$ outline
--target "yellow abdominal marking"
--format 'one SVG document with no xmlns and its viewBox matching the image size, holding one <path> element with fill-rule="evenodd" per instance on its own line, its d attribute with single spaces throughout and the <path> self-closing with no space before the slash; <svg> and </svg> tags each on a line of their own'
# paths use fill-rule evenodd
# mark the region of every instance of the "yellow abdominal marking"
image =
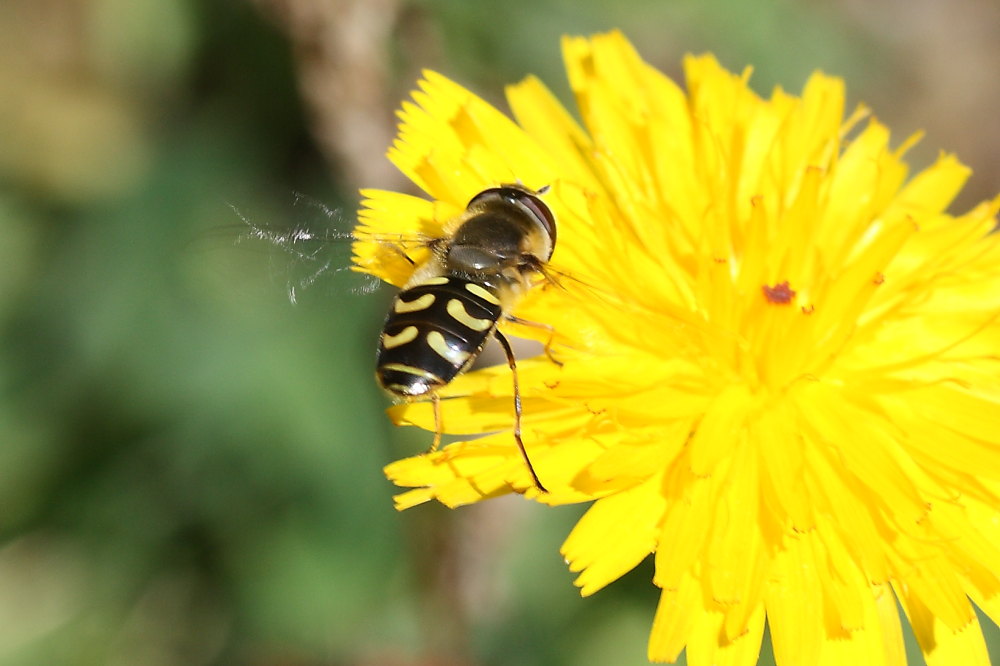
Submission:
<svg viewBox="0 0 1000 666">
<path fill-rule="evenodd" d="M 469 315 L 464 305 L 457 299 L 450 299 L 447 304 L 446 308 L 449 315 L 470 329 L 477 331 L 487 331 L 494 323 L 491 319 L 486 319 L 476 318 Z"/>
<path fill-rule="evenodd" d="M 406 373 L 421 377 L 436 383 L 441 383 L 442 379 L 428 371 L 417 367 L 399 363 L 388 363 L 380 366 L 379 370 L 392 370 Z"/>
<path fill-rule="evenodd" d="M 486 289 L 479 285 L 474 283 L 467 283 L 465 286 L 469 292 L 493 304 L 497 305 L 501 304 L 497 297 Z"/>
<path fill-rule="evenodd" d="M 435 276 L 427 279 L 420 283 L 422 285 L 442 285 L 447 284 L 450 280 L 450 278 L 443 276 Z"/>
<path fill-rule="evenodd" d="M 418 332 L 417 327 L 412 325 L 404 328 L 402 331 L 395 335 L 384 334 L 382 342 L 385 349 L 391 349 L 408 343 L 416 339 Z"/>
<path fill-rule="evenodd" d="M 407 301 L 397 298 L 393 308 L 396 313 L 404 313 L 417 311 L 425 309 L 431 306 L 435 300 L 435 295 L 428 293 L 412 301 Z"/>
<path fill-rule="evenodd" d="M 443 335 L 437 331 L 433 331 L 427 334 L 426 339 L 428 344 L 436 353 L 456 366 L 462 366 L 468 359 L 471 353 L 460 350 L 448 345 L 445 340 Z"/>
</svg>

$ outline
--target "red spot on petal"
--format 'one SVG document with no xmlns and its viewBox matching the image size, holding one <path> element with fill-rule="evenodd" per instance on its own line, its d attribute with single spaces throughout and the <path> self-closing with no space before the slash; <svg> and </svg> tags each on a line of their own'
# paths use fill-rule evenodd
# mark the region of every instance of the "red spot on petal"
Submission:
<svg viewBox="0 0 1000 666">
<path fill-rule="evenodd" d="M 877 272 L 874 277 L 873 282 L 875 285 L 879 285 L 883 284 L 885 280 L 885 276 L 881 272 Z"/>
<path fill-rule="evenodd" d="M 764 285 L 762 288 L 764 295 L 768 302 L 773 304 L 786 305 L 792 302 L 796 294 L 791 288 L 787 280 L 773 286 Z"/>
</svg>

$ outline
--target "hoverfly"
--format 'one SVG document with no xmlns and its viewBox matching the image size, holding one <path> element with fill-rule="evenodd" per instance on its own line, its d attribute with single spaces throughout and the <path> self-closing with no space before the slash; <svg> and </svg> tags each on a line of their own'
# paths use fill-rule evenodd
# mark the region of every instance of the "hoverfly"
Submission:
<svg viewBox="0 0 1000 666">
<path fill-rule="evenodd" d="M 393 300 L 379 338 L 375 373 L 378 384 L 396 401 L 432 400 L 436 435 L 431 450 L 438 448 L 442 430 L 439 391 L 472 366 L 492 336 L 500 343 L 512 374 L 514 415 L 513 437 L 536 488 L 546 492 L 531 463 L 521 437 L 521 402 L 515 357 L 508 339 L 497 329 L 501 319 L 552 330 L 548 325 L 524 321 L 510 314 L 520 298 L 540 280 L 549 280 L 545 267 L 555 248 L 556 224 L 552 212 L 540 197 L 549 188 L 533 191 L 519 184 L 505 184 L 481 191 L 472 198 L 459 218 L 446 226 L 454 231 L 446 236 L 407 240 L 429 250 L 427 257 L 418 263 L 408 257 L 403 238 L 384 241 L 413 265 L 413 274 Z M 306 277 L 288 285 L 289 297 L 295 303 L 298 291 L 316 281 L 323 273 L 344 268 L 322 260 L 317 249 L 304 249 L 317 243 L 371 239 L 347 233 L 315 233 L 299 227 L 282 234 L 255 224 L 237 211 L 250 230 L 249 239 L 268 241 L 292 256 L 295 261 L 316 265 Z M 316 203 L 331 219 L 335 213 Z"/>
<path fill-rule="evenodd" d="M 544 274 L 544 267 L 554 249 L 556 238 L 555 218 L 536 193 L 520 185 L 506 184 L 480 192 L 470 200 L 452 236 L 431 241 L 431 257 L 416 267 L 411 278 L 394 299 L 380 335 L 375 374 L 379 385 L 396 399 L 411 400 L 429 396 L 433 402 L 436 427 L 434 450 L 440 441 L 440 401 L 437 392 L 472 365 L 492 336 L 500 343 L 512 373 L 514 409 L 513 436 L 535 486 L 545 493 L 521 439 L 521 404 L 515 357 L 510 344 L 498 328 L 501 318 L 525 323 L 510 314 L 520 297 Z"/>
</svg>

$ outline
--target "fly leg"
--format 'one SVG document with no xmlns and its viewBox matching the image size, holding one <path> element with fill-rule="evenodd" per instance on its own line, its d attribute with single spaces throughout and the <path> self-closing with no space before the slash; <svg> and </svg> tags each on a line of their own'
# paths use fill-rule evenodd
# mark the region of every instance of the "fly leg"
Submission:
<svg viewBox="0 0 1000 666">
<path fill-rule="evenodd" d="M 521 455 L 536 488 L 543 493 L 548 492 L 540 481 L 532 465 L 521 437 L 521 420 L 522 410 L 518 378 L 516 367 L 516 361 L 511 347 L 508 341 L 498 330 L 494 328 L 494 335 L 500 343 L 506 355 L 507 361 L 512 374 L 513 381 L 514 415 L 513 435 Z"/>
<path fill-rule="evenodd" d="M 554 357 L 551 350 L 555 334 L 555 330 L 553 326 L 546 324 L 524 319 L 510 315 L 506 315 L 505 319 L 513 323 L 520 325 L 545 330 L 548 334 L 548 338 L 545 343 L 543 350 L 550 361 L 560 367 L 564 364 Z"/>
<path fill-rule="evenodd" d="M 442 434 L 442 422 L 440 402 L 440 398 L 435 391 L 431 395 L 435 426 L 435 432 L 433 442 L 428 453 L 432 453 L 438 450 L 441 442 Z"/>
</svg>

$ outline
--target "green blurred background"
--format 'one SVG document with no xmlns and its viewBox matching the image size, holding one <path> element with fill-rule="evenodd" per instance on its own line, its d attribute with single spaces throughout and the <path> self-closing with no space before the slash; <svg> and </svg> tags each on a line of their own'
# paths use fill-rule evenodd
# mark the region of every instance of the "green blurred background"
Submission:
<svg viewBox="0 0 1000 666">
<path fill-rule="evenodd" d="M 2 0 L 0 13 L 0 665 L 201 665 L 642 664 L 656 598 L 647 564 L 590 600 L 579 599 L 557 549 L 584 507 L 546 509 L 511 498 L 452 512 L 430 505 L 397 515 L 380 468 L 390 460 L 425 449 L 429 434 L 391 429 L 372 379 L 373 345 L 389 293 L 359 297 L 324 276 L 292 306 L 285 288 L 304 266 L 279 252 L 235 240 L 246 230 L 239 215 L 275 228 L 328 222 L 319 205 L 294 203 L 298 191 L 352 219 L 359 186 L 408 189 L 382 156 L 394 132 L 393 112 L 424 67 L 435 68 L 501 104 L 503 84 L 536 72 L 567 100 L 558 36 L 622 27 L 647 59 L 676 77 L 683 52 L 713 50 L 731 69 L 755 64 L 754 86 L 764 93 L 777 83 L 796 91 L 814 67 L 847 77 L 852 104 L 863 99 L 902 137 L 921 127 L 929 132 L 913 159 L 925 165 L 939 149 L 954 150 L 977 171 L 958 208 L 1000 191 L 999 5 L 985 0 L 839 2 L 642 1 L 517 0 L 502 5 L 455 0 Z M 997 663 L 998 630 L 988 625 Z"/>
</svg>

